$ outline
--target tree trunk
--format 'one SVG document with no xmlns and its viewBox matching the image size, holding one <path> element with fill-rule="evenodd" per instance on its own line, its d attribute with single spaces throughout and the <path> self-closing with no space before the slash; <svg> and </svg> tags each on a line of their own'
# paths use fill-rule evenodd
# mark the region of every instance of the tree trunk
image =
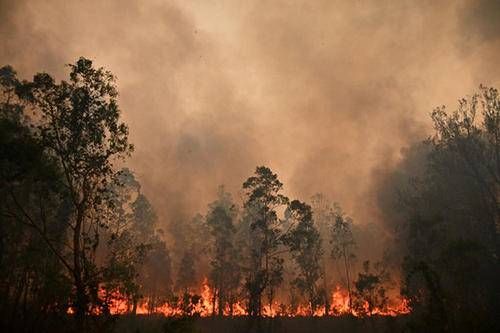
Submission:
<svg viewBox="0 0 500 333">
<path fill-rule="evenodd" d="M 223 316 L 224 312 L 224 299 L 225 297 L 223 291 L 222 293 L 222 288 L 219 288 L 218 291 L 218 304 L 217 302 L 218 310 L 218 316 Z"/>
<path fill-rule="evenodd" d="M 350 279 L 348 263 L 345 247 L 343 252 L 344 260 L 346 275 L 347 284 L 348 294 L 348 304 L 349 312 L 351 312 L 351 302 L 352 304 L 351 297 Z"/>
<path fill-rule="evenodd" d="M 216 301 L 218 292 L 218 288 L 214 288 L 213 292 L 212 301 L 212 316 L 215 316 L 216 312 Z M 219 308 L 220 306 L 220 298 L 219 300 Z"/>
<path fill-rule="evenodd" d="M 232 318 L 233 315 L 234 309 L 234 302 L 233 297 L 228 298 L 230 299 L 229 310 L 229 314 Z"/>
<path fill-rule="evenodd" d="M 73 254 L 74 268 L 73 272 L 76 291 L 75 313 L 76 323 L 76 328 L 77 332 L 84 332 L 85 328 L 85 315 L 87 302 L 86 297 L 85 285 L 83 279 L 82 255 L 81 242 L 81 236 L 84 213 L 84 208 L 78 207 L 77 215 L 73 237 Z"/>
<path fill-rule="evenodd" d="M 326 272 L 326 263 L 323 262 L 323 280 L 325 303 L 325 316 L 329 316 L 330 306 L 330 295 L 329 295 Z"/>
<path fill-rule="evenodd" d="M 137 314 L 137 305 L 138 301 L 136 297 L 133 298 L 132 314 L 135 315 Z"/>
</svg>

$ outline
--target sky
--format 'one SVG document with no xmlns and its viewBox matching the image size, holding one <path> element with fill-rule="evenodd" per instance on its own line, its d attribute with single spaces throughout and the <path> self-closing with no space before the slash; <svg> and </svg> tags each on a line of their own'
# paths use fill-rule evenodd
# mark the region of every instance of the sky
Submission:
<svg viewBox="0 0 500 333">
<path fill-rule="evenodd" d="M 136 173 L 159 215 L 162 224 L 181 223 L 198 212 L 203 213 L 214 198 L 218 185 L 223 184 L 238 199 L 242 197 L 241 184 L 254 172 L 256 165 L 266 165 L 278 174 L 289 197 L 306 200 L 319 191 L 340 204 L 359 223 L 378 223 L 381 218 L 376 198 L 378 178 L 398 165 L 404 148 L 433 134 L 429 114 L 435 106 L 446 105 L 453 109 L 458 99 L 474 92 L 480 84 L 500 87 L 500 1 L 171 1 L 149 0 L 140 1 L 0 0 L 0 65 L 11 64 L 21 77 L 29 80 L 35 72 L 45 71 L 62 80 L 68 72 L 64 65 L 84 56 L 116 74 L 122 114 L 130 129 L 130 139 L 136 148 L 128 164 Z"/>
</svg>

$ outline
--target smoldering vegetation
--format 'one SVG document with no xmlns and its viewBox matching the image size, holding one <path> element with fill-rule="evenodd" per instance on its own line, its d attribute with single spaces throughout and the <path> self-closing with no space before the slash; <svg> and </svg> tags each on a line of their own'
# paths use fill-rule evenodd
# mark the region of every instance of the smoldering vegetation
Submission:
<svg viewBox="0 0 500 333">
<path fill-rule="evenodd" d="M 366 3 L 320 2 L 314 4 L 249 3 L 244 5 L 191 3 L 55 2 L 0 1 L 1 63 L 14 65 L 1 67 L 0 160 L 1 175 L 0 284 L 1 328 L 10 331 L 122 331 L 126 329 L 160 331 L 243 330 L 261 332 L 341 330 L 360 331 L 498 331 L 499 288 L 498 237 L 499 121 L 498 72 L 499 28 L 496 1 Z"/>
</svg>

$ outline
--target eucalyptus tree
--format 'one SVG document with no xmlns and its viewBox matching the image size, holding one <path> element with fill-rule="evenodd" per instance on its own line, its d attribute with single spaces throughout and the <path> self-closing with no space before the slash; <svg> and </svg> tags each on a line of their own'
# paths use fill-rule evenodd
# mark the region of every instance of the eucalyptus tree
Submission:
<svg viewBox="0 0 500 333">
<path fill-rule="evenodd" d="M 330 241 L 332 246 L 331 257 L 335 260 L 341 260 L 343 263 L 349 299 L 349 308 L 351 308 L 352 295 L 351 290 L 351 276 L 350 271 L 351 267 L 351 263 L 356 257 L 354 252 L 356 244 L 353 236 L 352 227 L 352 219 L 348 216 L 337 206 L 333 213 L 334 222 L 331 226 L 331 237 Z"/>
<path fill-rule="evenodd" d="M 243 184 L 243 188 L 246 192 L 246 200 L 244 204 L 246 217 L 249 222 L 249 233 L 251 238 L 249 265 L 246 278 L 246 288 L 248 292 L 249 308 L 249 314 L 253 316 L 260 316 L 262 309 L 262 295 L 265 290 L 270 308 L 272 305 L 276 290 L 283 280 L 283 259 L 280 254 L 280 248 L 283 236 L 283 221 L 279 219 L 277 210 L 288 203 L 288 198 L 282 194 L 283 184 L 279 181 L 278 176 L 265 166 L 256 167 L 255 175 L 248 178 Z"/>
<path fill-rule="evenodd" d="M 444 106 L 436 108 L 431 114 L 435 133 L 421 145 L 426 147 L 425 163 L 421 163 L 421 172 L 408 181 L 408 186 L 402 191 L 400 208 L 405 220 L 399 228 L 399 235 L 404 242 L 402 249 L 406 255 L 403 264 L 403 292 L 410 302 L 416 317 L 421 318 L 419 330 L 442 329 L 476 331 L 497 331 L 500 327 L 500 323 L 496 314 L 499 304 L 500 289 L 498 282 L 500 275 L 499 254 L 500 244 L 498 236 L 500 228 L 499 207 L 500 177 L 500 97 L 496 88 L 480 87 L 478 92 L 459 100 L 457 109 L 450 111 Z"/>
<path fill-rule="evenodd" d="M 215 301 L 217 300 L 218 307 L 217 310 L 218 315 L 223 315 L 225 307 L 228 306 L 230 314 L 232 314 L 232 308 L 236 298 L 240 284 L 241 277 L 240 262 L 240 254 L 235 240 L 236 232 L 235 221 L 237 217 L 237 209 L 229 193 L 225 192 L 221 185 L 218 192 L 218 199 L 209 205 L 209 211 L 206 218 L 207 223 L 214 241 L 211 250 L 212 254 L 210 279 L 213 286 L 214 297 L 213 302 L 213 313 L 216 313 Z"/>
<path fill-rule="evenodd" d="M 159 226 L 158 217 L 151 203 L 140 190 L 131 205 L 131 217 L 133 222 L 131 231 L 135 237 L 136 245 L 140 250 L 146 250 L 144 259 L 140 264 L 138 268 L 137 280 L 141 286 L 138 297 L 134 301 L 133 313 L 135 311 L 139 297 L 145 297 L 148 303 L 148 307 L 150 311 L 154 311 L 158 305 L 164 304 L 171 298 L 173 289 L 171 256 L 169 250 L 165 241 L 164 232 Z"/>
<path fill-rule="evenodd" d="M 307 298 L 310 308 L 310 314 L 313 315 L 314 311 L 321 303 L 322 290 L 318 285 L 318 280 L 322 277 L 321 262 L 323 251 L 319 232 L 314 224 L 312 210 L 310 206 L 297 200 L 291 201 L 287 210 L 288 219 L 293 227 L 284 238 L 284 242 L 289 248 L 293 259 L 298 267 L 299 271 L 292 283 Z"/>
<path fill-rule="evenodd" d="M 330 241 L 332 226 L 335 220 L 334 215 L 336 204 L 332 203 L 323 193 L 317 193 L 311 197 L 311 202 L 314 224 L 320 235 L 321 241 L 321 246 L 323 254 L 330 254 L 332 250 L 332 245 Z M 322 284 L 323 301 L 325 309 L 325 314 L 329 316 L 330 306 L 330 291 L 333 287 L 332 282 L 334 275 L 332 271 L 331 259 L 331 255 L 322 255 L 320 261 Z"/>
<path fill-rule="evenodd" d="M 140 183 L 128 168 L 121 170 L 108 192 L 107 201 L 110 207 L 107 226 L 101 238 L 105 238 L 107 246 L 102 248 L 102 252 L 107 253 L 103 273 L 104 288 L 108 301 L 120 295 L 132 306 L 131 311 L 136 312 L 138 301 L 145 296 L 151 309 L 155 308 L 158 300 L 170 296 L 171 281 L 170 276 L 170 259 L 163 240 L 157 229 L 158 219 L 153 207 L 142 191 Z M 156 264 L 159 260 L 161 265 Z"/>
<path fill-rule="evenodd" d="M 103 68 L 95 68 L 90 60 L 81 57 L 75 64 L 68 65 L 70 71 L 69 80 L 58 83 L 47 73 L 39 73 L 34 76 L 33 81 L 20 83 L 15 90 L 17 97 L 25 103 L 26 109 L 33 113 L 34 135 L 41 145 L 45 153 L 53 159 L 61 173 L 60 184 L 64 190 L 68 199 L 68 213 L 64 222 L 70 235 L 70 241 L 64 249 L 60 249 L 49 239 L 40 224 L 26 215 L 27 222 L 44 235 L 44 239 L 66 269 L 72 278 L 75 292 L 74 305 L 79 331 L 84 329 L 85 315 L 89 310 L 90 295 L 96 287 L 98 271 L 94 263 L 96 249 L 99 243 L 100 229 L 104 227 L 100 216 L 106 208 L 105 199 L 108 186 L 116 175 L 115 162 L 128 156 L 134 147 L 128 142 L 128 128 L 120 119 L 120 111 L 117 101 L 117 92 L 114 76 Z M 69 256 L 65 252 L 68 247 Z"/>
<path fill-rule="evenodd" d="M 63 189 L 58 183 L 61 179 L 60 170 L 52 157 L 47 154 L 33 132 L 32 123 L 27 116 L 24 102 L 17 94 L 21 84 L 11 66 L 0 67 L 0 198 L 0 276 L 0 330 L 7 331 L 33 330 L 31 324 L 42 330 L 49 316 L 66 314 L 71 288 L 71 284 L 57 255 L 62 251 L 67 227 L 62 221 L 66 216 L 65 210 L 66 204 Z"/>
</svg>

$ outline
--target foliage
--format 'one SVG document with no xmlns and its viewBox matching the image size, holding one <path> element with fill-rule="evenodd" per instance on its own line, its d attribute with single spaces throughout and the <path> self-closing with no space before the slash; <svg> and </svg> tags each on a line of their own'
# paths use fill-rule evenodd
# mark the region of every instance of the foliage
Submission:
<svg viewBox="0 0 500 333">
<path fill-rule="evenodd" d="M 355 286 L 353 307 L 356 312 L 361 315 L 370 316 L 376 313 L 376 311 L 385 311 L 387 306 L 388 298 L 386 294 L 386 289 L 384 285 L 388 281 L 389 277 L 381 263 L 376 263 L 372 272 L 369 260 L 363 263 L 363 272 L 359 273 L 357 279 L 354 284 Z"/>
<path fill-rule="evenodd" d="M 448 113 L 445 107 L 438 107 L 432 114 L 436 134 L 425 143 L 428 147 L 427 162 L 420 176 L 413 179 L 402 194 L 401 207 L 407 219 L 400 229 L 400 236 L 404 242 L 406 256 L 403 267 L 404 277 L 403 291 L 412 303 L 415 313 L 419 318 L 419 329 L 431 330 L 472 331 L 491 331 L 499 326 L 498 320 L 494 320 L 500 293 L 497 282 L 500 276 L 498 249 L 499 211 L 498 195 L 500 171 L 499 157 L 500 147 L 499 136 L 500 100 L 496 89 L 481 87 L 479 93 L 460 100 L 457 110 Z"/>
<path fill-rule="evenodd" d="M 19 81 L 14 70 L 9 65 L 0 69 L 1 98 L 0 111 L 0 191 L 4 200 L 0 204 L 1 291 L 3 300 L 0 304 L 3 310 L 12 309 L 12 322 L 23 323 L 14 317 L 22 313 L 34 312 L 29 318 L 37 318 L 38 313 L 65 315 L 70 305 L 76 312 L 79 331 L 91 322 L 85 323 L 85 315 L 98 309 L 107 312 L 109 297 L 115 291 L 137 300 L 140 294 L 138 279 L 139 269 L 148 249 L 158 248 L 164 262 L 168 255 L 164 244 L 154 229 L 156 217 L 150 204 L 140 190 L 140 186 L 129 170 L 116 171 L 113 163 L 129 155 L 133 148 L 128 142 L 128 130 L 126 124 L 120 122 L 120 113 L 117 103 L 117 93 L 112 74 L 101 68 L 94 68 L 90 60 L 82 58 L 70 66 L 69 81 L 55 82 L 51 76 L 45 73 L 36 74 L 33 81 Z M 6 270 L 7 265 L 13 265 L 14 270 Z M 102 294 L 100 289 L 104 286 L 108 289 Z M 7 319 L 2 325 L 10 325 Z"/>
<path fill-rule="evenodd" d="M 0 205 L 0 310 L 3 314 L 0 327 L 8 331 L 19 329 L 15 326 L 18 322 L 27 325 L 42 325 L 44 315 L 58 315 L 66 311 L 70 298 L 71 282 L 64 272 L 64 267 L 58 256 L 63 246 L 67 226 L 62 221 L 66 215 L 67 202 L 64 190 L 58 182 L 62 179 L 60 170 L 52 157 L 44 151 L 43 147 L 33 132 L 30 121 L 25 114 L 25 105 L 15 92 L 21 84 L 17 79 L 15 71 L 8 66 L 0 69 L 0 193 Z M 30 316 L 31 311 L 36 315 Z"/>
<path fill-rule="evenodd" d="M 349 217 L 337 206 L 332 213 L 334 222 L 331 226 L 331 238 L 330 243 L 332 244 L 331 257 L 335 260 L 342 260 L 344 266 L 345 276 L 349 299 L 349 307 L 351 307 L 351 277 L 350 275 L 351 263 L 355 258 L 354 249 L 356 244 L 355 243 L 352 231 L 352 219 Z"/>
<path fill-rule="evenodd" d="M 323 254 L 320 235 L 313 222 L 312 215 L 312 210 L 310 206 L 297 200 L 294 200 L 289 203 L 288 212 L 289 218 L 295 226 L 284 238 L 284 242 L 290 249 L 293 258 L 299 268 L 299 272 L 296 277 L 291 283 L 298 288 L 302 295 L 306 295 L 310 308 L 311 315 L 321 303 L 322 292 L 317 284 L 321 276 L 321 271 L 320 262 Z"/>
<path fill-rule="evenodd" d="M 206 218 L 207 223 L 214 241 L 212 250 L 213 254 L 211 262 L 212 269 L 210 275 L 214 293 L 213 308 L 214 314 L 216 309 L 215 304 L 215 299 L 217 299 L 218 309 L 218 314 L 222 315 L 225 307 L 227 306 L 232 314 L 232 308 L 238 297 L 241 277 L 240 260 L 240 254 L 235 239 L 236 229 L 234 223 L 237 213 L 236 207 L 232 202 L 231 196 L 221 186 L 218 193 L 218 199 L 209 206 L 209 212 Z"/>
<path fill-rule="evenodd" d="M 246 286 L 249 296 L 249 310 L 251 315 L 261 315 L 261 302 L 262 294 L 266 289 L 269 304 L 272 304 L 276 287 L 282 282 L 283 261 L 278 250 L 282 240 L 282 221 L 278 218 L 277 211 L 279 207 L 288 203 L 288 199 L 280 193 L 283 187 L 276 174 L 266 167 L 262 166 L 256 168 L 255 175 L 248 178 L 243 184 L 243 189 L 246 190 L 247 198 L 244 206 L 249 222 L 251 242 L 250 265 L 246 279 Z"/>
</svg>

